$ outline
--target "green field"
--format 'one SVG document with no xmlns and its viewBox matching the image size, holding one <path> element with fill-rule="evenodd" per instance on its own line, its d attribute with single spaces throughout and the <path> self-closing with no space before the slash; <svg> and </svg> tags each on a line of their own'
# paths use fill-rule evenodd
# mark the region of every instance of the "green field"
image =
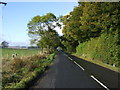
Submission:
<svg viewBox="0 0 120 90">
<path fill-rule="evenodd" d="M 26 56 L 35 55 L 35 54 L 40 53 L 40 49 L 15 49 L 9 48 L 6 48 L 2 49 L 2 58 L 11 58 L 13 56 L 11 55 L 16 53 L 18 56 L 18 57 L 22 56 Z"/>
</svg>

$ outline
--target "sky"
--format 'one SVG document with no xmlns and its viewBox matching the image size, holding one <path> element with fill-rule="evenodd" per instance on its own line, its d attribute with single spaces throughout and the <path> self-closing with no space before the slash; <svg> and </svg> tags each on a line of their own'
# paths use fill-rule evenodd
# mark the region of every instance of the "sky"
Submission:
<svg viewBox="0 0 120 90">
<path fill-rule="evenodd" d="M 0 22 L 0 27 L 3 27 L 1 28 L 0 29 L 0 42 L 4 40 L 8 42 L 9 42 L 9 46 L 26 46 L 30 45 L 30 37 L 28 36 L 27 25 L 28 23 L 34 16 L 39 15 L 41 16 L 46 14 L 47 13 L 51 12 L 52 13 L 56 15 L 56 16 L 63 15 L 63 16 L 69 14 L 69 12 L 71 12 L 76 5 L 77 7 L 78 3 L 76 2 L 8 2 L 6 6 L 1 5 L 0 8 L 0 19 L 2 22 L 1 24 Z M 61 36 L 62 34 L 62 30 L 57 29 L 58 32 Z"/>
</svg>

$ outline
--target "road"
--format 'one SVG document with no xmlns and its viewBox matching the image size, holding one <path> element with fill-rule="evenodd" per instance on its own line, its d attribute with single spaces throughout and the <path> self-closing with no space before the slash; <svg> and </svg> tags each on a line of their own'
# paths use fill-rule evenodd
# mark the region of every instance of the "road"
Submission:
<svg viewBox="0 0 120 90">
<path fill-rule="evenodd" d="M 92 76 L 93 76 L 97 78 L 97 80 L 101 81 L 97 83 L 103 83 L 101 84 L 103 87 L 107 87 L 111 89 L 119 89 L 120 90 L 120 85 L 119 87 L 120 81 L 120 73 L 118 72 L 116 72 L 101 66 L 95 64 L 82 59 L 76 57 L 72 55 L 68 54 L 67 56 L 70 58 L 71 58 L 76 62 L 83 68 L 85 69 L 85 72 Z"/>
<path fill-rule="evenodd" d="M 41 78 L 38 78 L 36 82 L 33 84 L 34 85 L 30 87 L 30 90 L 34 89 L 35 88 L 105 88 L 102 86 L 97 82 L 87 73 L 77 65 L 70 60 L 66 55 L 61 52 L 59 52 L 55 60 L 48 70 L 43 74 Z"/>
</svg>

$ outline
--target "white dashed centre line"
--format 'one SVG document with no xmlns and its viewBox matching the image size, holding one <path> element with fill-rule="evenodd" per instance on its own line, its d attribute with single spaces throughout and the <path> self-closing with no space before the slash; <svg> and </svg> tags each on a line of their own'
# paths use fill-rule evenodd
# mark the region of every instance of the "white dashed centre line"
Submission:
<svg viewBox="0 0 120 90">
<path fill-rule="evenodd" d="M 78 66 L 83 70 L 86 70 L 84 68 L 74 61 L 74 63 Z M 73 60 L 73 59 L 69 57 L 65 54 L 65 56 L 67 56 L 72 62 Z"/>
<path fill-rule="evenodd" d="M 98 80 L 92 75 L 91 74 L 91 78 L 92 78 L 102 86 L 106 89 L 109 90 L 111 90 L 105 86 L 105 85 Z M 77 62 L 73 61 L 73 62 L 83 70 L 86 70 L 81 66 L 77 63 Z M 73 59 L 69 57 L 65 54 L 63 55 L 67 56 L 72 62 Z"/>
<path fill-rule="evenodd" d="M 71 61 L 72 61 L 72 58 L 68 57 Z"/>
<path fill-rule="evenodd" d="M 98 80 L 92 75 L 91 74 L 91 78 L 92 78 L 102 86 L 106 89 L 109 90 L 111 89 L 108 88 L 102 83 Z"/>
<path fill-rule="evenodd" d="M 70 60 L 72 61 L 74 59 L 71 58 Z"/>
<path fill-rule="evenodd" d="M 73 62 L 83 70 L 86 70 L 76 62 L 75 61 Z"/>
</svg>

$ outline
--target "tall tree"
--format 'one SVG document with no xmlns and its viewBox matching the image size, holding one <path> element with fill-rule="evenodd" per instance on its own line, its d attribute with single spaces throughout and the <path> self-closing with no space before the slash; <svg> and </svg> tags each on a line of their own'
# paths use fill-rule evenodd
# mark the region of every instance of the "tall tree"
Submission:
<svg viewBox="0 0 120 90">
<path fill-rule="evenodd" d="M 52 43 L 53 43 L 53 40 L 56 41 L 55 39 L 57 39 L 59 41 L 58 39 L 59 35 L 55 31 L 54 29 L 58 26 L 60 27 L 61 25 L 59 23 L 59 18 L 57 18 L 54 14 L 50 13 L 45 14 L 47 15 L 39 16 L 39 15 L 32 18 L 32 20 L 28 23 L 27 27 L 28 25 L 28 34 L 32 39 L 31 38 L 31 43 L 36 43 L 37 45 L 41 45 L 39 46 L 43 48 L 47 48 L 51 49 L 52 47 L 52 49 L 56 47 L 59 43 L 57 42 L 54 42 L 54 46 Z"/>
<path fill-rule="evenodd" d="M 101 9 L 101 5 L 100 7 L 101 3 L 95 2 L 87 2 L 83 4 L 83 12 L 81 18 L 80 16 L 81 20 L 82 21 L 80 21 L 82 25 L 81 24 L 80 28 L 85 34 L 85 39 L 88 40 L 92 37 L 92 38 L 97 37 L 100 35 L 101 29 L 102 29 L 100 24 L 102 23 L 99 22 L 99 18 L 102 12 Z"/>
<path fill-rule="evenodd" d="M 101 35 L 101 33 L 105 33 L 105 32 L 109 33 L 111 32 L 113 33 L 116 29 L 117 31 L 117 29 L 119 25 L 118 26 L 118 22 L 120 15 L 119 9 L 120 7 L 120 3 L 116 2 L 87 2 L 83 4 L 84 8 L 83 6 L 83 13 L 81 17 L 80 16 L 81 20 L 82 21 L 80 21 L 82 25 L 81 24 L 80 29 L 84 31 L 86 34 L 86 38 L 88 39 L 92 37 L 93 39 L 93 37 L 97 37 Z"/>
<path fill-rule="evenodd" d="M 60 39 L 58 33 L 54 30 L 50 31 L 46 31 L 44 34 L 44 36 L 42 36 L 37 45 L 41 47 L 43 50 L 43 48 L 47 48 L 48 50 L 48 52 L 53 52 L 60 44 Z"/>
<path fill-rule="evenodd" d="M 81 38 L 82 41 L 81 37 L 82 33 L 80 29 L 79 30 L 79 26 L 81 26 L 80 19 L 81 14 L 82 16 L 82 10 L 81 6 L 77 6 L 79 7 L 75 7 L 73 11 L 69 13 L 69 15 L 64 16 L 64 19 L 63 24 L 65 25 L 63 29 L 63 33 L 66 38 L 67 38 L 67 36 L 71 37 L 72 38 L 76 41 L 77 40 L 78 42 Z"/>
<path fill-rule="evenodd" d="M 66 50 L 71 52 L 74 51 L 75 51 L 75 49 L 78 44 L 78 42 L 81 42 L 85 39 L 82 39 L 83 33 L 80 29 L 79 26 L 81 26 L 80 19 L 81 14 L 82 16 L 82 7 L 80 6 L 76 7 L 75 7 L 73 11 L 72 11 L 67 15 L 63 17 L 63 21 L 64 27 L 62 31 L 64 35 L 64 39 L 65 37 L 66 39 L 62 41 L 64 42 L 62 42 L 64 46 L 68 46 L 70 47 L 66 47 Z"/>
</svg>

